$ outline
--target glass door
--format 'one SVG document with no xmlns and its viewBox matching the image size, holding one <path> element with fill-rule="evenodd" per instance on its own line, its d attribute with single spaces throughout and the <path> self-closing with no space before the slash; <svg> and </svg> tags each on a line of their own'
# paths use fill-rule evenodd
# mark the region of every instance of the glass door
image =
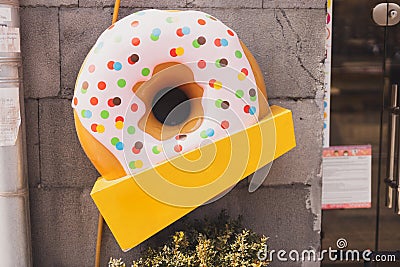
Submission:
<svg viewBox="0 0 400 267">
<path fill-rule="evenodd" d="M 393 251 L 400 250 L 400 216 L 395 214 L 393 210 L 385 207 L 387 189 L 383 180 L 388 176 L 390 145 L 389 130 L 391 118 L 389 112 L 391 84 L 399 84 L 400 91 L 400 24 L 386 27 L 377 25 L 372 18 L 372 11 L 375 6 L 386 1 L 378 0 L 333 0 L 332 62 L 331 97 L 330 146 L 357 145 L 365 145 L 370 144 L 372 148 L 372 208 L 366 209 L 324 210 L 322 217 L 322 249 L 336 248 L 336 240 L 343 238 L 347 240 L 347 249 L 356 249 L 361 251 L 367 249 L 376 250 L 376 244 L 379 251 L 388 250 Z M 324 261 L 322 266 L 364 266 L 364 262 L 340 262 Z M 397 156 L 400 151 L 396 148 L 394 155 L 397 164 Z M 393 262 L 386 265 L 382 263 L 378 266 L 395 266 Z M 400 0 L 392 1 L 400 5 Z M 397 140 L 395 146 L 400 145 Z M 378 233 L 376 227 L 379 222 Z M 395 175 L 399 174 L 396 168 Z"/>
</svg>

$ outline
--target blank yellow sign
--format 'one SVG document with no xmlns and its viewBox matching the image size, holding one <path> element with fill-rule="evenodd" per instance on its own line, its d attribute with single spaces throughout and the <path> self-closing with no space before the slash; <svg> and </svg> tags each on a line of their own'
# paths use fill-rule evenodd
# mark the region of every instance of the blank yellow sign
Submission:
<svg viewBox="0 0 400 267">
<path fill-rule="evenodd" d="M 257 124 L 232 135 L 179 156 L 133 176 L 128 176 L 113 180 L 98 179 L 93 188 L 91 195 L 94 201 L 123 251 L 129 250 L 201 205 L 237 183 L 241 180 L 290 150 L 296 146 L 292 116 L 291 111 L 277 106 L 271 106 L 272 115 L 264 119 Z"/>
</svg>

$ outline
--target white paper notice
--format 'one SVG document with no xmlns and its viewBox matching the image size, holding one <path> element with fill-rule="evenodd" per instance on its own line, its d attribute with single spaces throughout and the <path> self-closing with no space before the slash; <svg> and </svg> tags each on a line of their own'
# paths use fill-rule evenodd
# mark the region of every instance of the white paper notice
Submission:
<svg viewBox="0 0 400 267">
<path fill-rule="evenodd" d="M 0 52 L 15 53 L 21 52 L 20 51 L 20 35 L 19 28 L 10 27 L 4 26 L 0 26 Z"/>
<path fill-rule="evenodd" d="M 322 190 L 322 209 L 364 208 L 370 208 L 371 206 L 371 146 L 365 145 L 363 146 L 340 146 L 325 148 L 323 154 L 323 167 Z"/>
<path fill-rule="evenodd" d="M 11 21 L 11 8 L 7 7 L 0 7 L 0 21 L 1 23 Z"/>
<path fill-rule="evenodd" d="M 19 98 L 19 88 L 0 88 L 0 146 L 10 146 L 15 145 L 21 123 L 20 109 Z"/>
</svg>

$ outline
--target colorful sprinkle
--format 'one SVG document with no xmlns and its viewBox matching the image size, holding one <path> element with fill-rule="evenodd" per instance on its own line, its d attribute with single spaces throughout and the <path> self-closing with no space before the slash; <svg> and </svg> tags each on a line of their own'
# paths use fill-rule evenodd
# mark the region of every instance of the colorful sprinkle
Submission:
<svg viewBox="0 0 400 267">
<path fill-rule="evenodd" d="M 82 110 L 81 113 L 82 117 L 85 118 L 91 118 L 92 116 L 92 112 L 89 110 Z"/>
<path fill-rule="evenodd" d="M 220 44 L 224 47 L 228 46 L 228 41 L 225 39 L 221 39 L 220 42 Z"/>
<path fill-rule="evenodd" d="M 115 122 L 122 121 L 120 122 L 124 122 L 124 118 L 122 116 L 118 116 L 115 118 Z"/>
<path fill-rule="evenodd" d="M 214 136 L 215 132 L 214 129 L 210 128 L 206 129 L 208 130 L 204 130 L 200 132 L 200 135 L 203 139 Z"/>
<path fill-rule="evenodd" d="M 185 27 L 182 28 L 182 32 L 185 36 L 186 35 L 190 34 L 190 28 L 185 26 Z"/>
<path fill-rule="evenodd" d="M 223 101 L 221 104 L 221 108 L 224 109 L 228 109 L 230 105 L 228 101 Z"/>
<path fill-rule="evenodd" d="M 139 25 L 139 21 L 135 21 L 131 22 L 131 27 L 137 27 Z"/>
<path fill-rule="evenodd" d="M 218 99 L 215 101 L 215 105 L 217 108 L 221 108 L 221 107 L 223 100 L 222 99 Z"/>
<path fill-rule="evenodd" d="M 150 73 L 150 69 L 148 68 L 143 68 L 141 72 L 143 76 L 148 76 Z"/>
<path fill-rule="evenodd" d="M 207 24 L 206 23 L 206 21 L 202 19 L 198 19 L 197 23 L 198 21 L 198 24 L 203 25 Z"/>
<path fill-rule="evenodd" d="M 119 62 L 115 62 L 113 66 L 116 71 L 118 71 L 122 69 L 122 64 Z"/>
<path fill-rule="evenodd" d="M 232 30 L 228 29 L 227 32 L 230 36 L 234 36 L 234 32 Z"/>
<path fill-rule="evenodd" d="M 119 142 L 115 145 L 117 150 L 123 150 L 124 146 L 125 145 L 121 142 Z"/>
<path fill-rule="evenodd" d="M 180 47 L 176 48 L 176 53 L 178 56 L 182 56 L 184 53 L 184 49 L 185 48 Z"/>
<path fill-rule="evenodd" d="M 136 112 L 138 109 L 138 105 L 135 103 L 131 105 L 131 110 L 132 112 Z"/>
<path fill-rule="evenodd" d="M 242 81 L 246 79 L 246 75 L 245 74 L 240 72 L 238 75 L 238 79 L 241 81 Z"/>
<path fill-rule="evenodd" d="M 224 121 L 221 122 L 221 128 L 224 129 L 228 129 L 230 125 L 229 126 L 229 121 L 224 120 Z"/>
<path fill-rule="evenodd" d="M 183 149 L 181 145 L 175 145 L 174 147 L 174 151 L 178 153 L 182 151 L 182 149 Z"/>
<path fill-rule="evenodd" d="M 222 88 L 222 82 L 218 81 L 217 80 L 214 84 L 214 89 L 218 90 Z"/>
<path fill-rule="evenodd" d="M 244 108 L 244 112 L 247 113 L 251 114 L 249 115 L 254 115 L 256 112 L 256 107 L 248 105 L 247 104 Z"/>
<path fill-rule="evenodd" d="M 91 129 L 93 132 L 97 132 L 97 127 L 98 125 L 94 123 L 94 124 L 91 125 Z"/>
<path fill-rule="evenodd" d="M 151 33 L 150 37 L 152 41 L 157 41 L 159 38 L 159 36 L 155 36 L 152 34 Z"/>
<path fill-rule="evenodd" d="M 198 64 L 197 64 L 200 69 L 204 69 L 206 66 L 206 62 L 203 60 L 198 61 Z"/>
<path fill-rule="evenodd" d="M 179 141 L 184 141 L 187 137 L 187 135 L 183 134 L 184 135 L 181 134 L 179 135 L 178 135 L 174 138 Z"/>
<path fill-rule="evenodd" d="M 118 121 L 115 123 L 115 127 L 120 130 L 123 129 L 124 125 L 123 121 Z"/>
<path fill-rule="evenodd" d="M 138 46 L 140 43 L 140 39 L 137 37 L 133 37 L 135 38 L 132 38 L 131 42 L 133 46 Z"/>
<path fill-rule="evenodd" d="M 78 105 L 78 98 L 76 97 L 74 97 L 73 102 L 75 106 Z"/>
<path fill-rule="evenodd" d="M 140 154 L 141 150 L 134 147 L 132 147 L 132 153 L 136 154 Z"/>
<path fill-rule="evenodd" d="M 182 31 L 182 28 L 178 28 L 176 32 L 176 33 L 179 37 L 183 37 L 184 35 Z"/>
<path fill-rule="evenodd" d="M 237 90 L 235 94 L 237 98 L 242 98 L 244 95 L 244 91 L 242 90 Z"/>
<path fill-rule="evenodd" d="M 214 136 L 214 132 L 215 133 L 213 129 L 210 128 L 206 130 L 206 133 L 208 137 L 210 137 Z"/>
<path fill-rule="evenodd" d="M 136 54 L 132 54 L 128 59 L 128 63 L 132 65 L 139 61 L 139 55 Z"/>
<path fill-rule="evenodd" d="M 118 143 L 120 142 L 119 138 L 115 137 L 114 136 L 111 140 L 111 144 L 114 146 Z"/>
<path fill-rule="evenodd" d="M 94 97 L 93 96 L 90 100 L 91 105 L 96 106 L 98 103 L 98 98 Z"/>
<path fill-rule="evenodd" d="M 209 82 L 210 87 L 214 88 L 214 89 L 218 90 L 222 88 L 222 82 L 218 81 L 214 79 L 211 79 Z"/>
<path fill-rule="evenodd" d="M 192 46 L 195 48 L 200 48 L 200 44 L 198 42 L 196 38 L 192 43 Z"/>
<path fill-rule="evenodd" d="M 87 90 L 89 86 L 88 82 L 86 81 L 85 80 L 82 84 L 81 88 L 84 90 Z"/>
<path fill-rule="evenodd" d="M 201 36 L 197 38 L 197 41 L 199 45 L 204 45 L 206 42 L 206 38 L 203 36 Z"/>
<path fill-rule="evenodd" d="M 135 160 L 137 161 L 133 161 L 129 162 L 129 168 L 131 169 L 142 168 L 143 166 L 143 162 L 140 160 Z"/>
<path fill-rule="evenodd" d="M 152 147 L 152 152 L 155 154 L 159 154 L 162 150 L 162 146 L 158 145 Z"/>
<path fill-rule="evenodd" d="M 107 68 L 111 70 L 115 69 L 114 68 L 114 63 L 116 62 L 112 61 L 109 61 L 107 64 Z"/>
<path fill-rule="evenodd" d="M 96 68 L 95 69 L 95 65 L 90 65 L 88 68 L 89 73 L 93 73 L 94 72 Z"/>
<path fill-rule="evenodd" d="M 132 135 L 133 134 L 137 131 L 136 130 L 134 126 L 129 126 L 127 129 L 128 134 Z"/>
<path fill-rule="evenodd" d="M 117 85 L 121 88 L 124 88 L 126 85 L 126 81 L 124 79 L 120 79 L 117 81 Z"/>
<path fill-rule="evenodd" d="M 143 166 L 143 162 L 141 160 L 137 160 L 136 162 L 135 160 L 135 167 L 138 168 L 142 168 Z"/>
<path fill-rule="evenodd" d="M 105 129 L 104 125 L 99 124 L 99 126 L 98 124 L 96 129 L 98 133 L 104 133 Z"/>
<path fill-rule="evenodd" d="M 143 148 L 143 143 L 141 141 L 137 141 L 134 145 L 135 148 L 140 150 L 141 149 Z"/>
<path fill-rule="evenodd" d="M 132 169 L 136 169 L 135 165 L 135 161 L 131 161 L 130 163 L 129 161 L 129 168 Z"/>
<path fill-rule="evenodd" d="M 152 35 L 156 36 L 160 36 L 161 32 L 162 31 L 158 28 L 154 28 L 152 31 Z"/>
<path fill-rule="evenodd" d="M 176 57 L 177 56 L 176 49 L 177 48 L 173 48 L 170 50 L 170 54 L 172 57 Z"/>
<path fill-rule="evenodd" d="M 104 81 L 100 81 L 102 82 L 99 82 L 97 86 L 98 88 L 98 89 L 102 90 L 106 89 L 106 83 Z"/>
<path fill-rule="evenodd" d="M 109 112 L 107 110 L 103 110 L 103 112 L 102 110 L 100 114 L 101 118 L 105 119 L 109 118 Z"/>
<path fill-rule="evenodd" d="M 242 55 L 241 51 L 237 50 L 235 52 L 235 57 L 239 59 L 243 58 L 242 57 Z"/>
</svg>

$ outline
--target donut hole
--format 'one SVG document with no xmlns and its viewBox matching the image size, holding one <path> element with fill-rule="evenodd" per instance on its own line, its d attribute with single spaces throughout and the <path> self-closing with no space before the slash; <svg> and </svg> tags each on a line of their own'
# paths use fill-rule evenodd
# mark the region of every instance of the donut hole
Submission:
<svg viewBox="0 0 400 267">
<path fill-rule="evenodd" d="M 158 121 L 164 125 L 170 126 L 174 126 L 179 125 L 186 121 L 189 117 L 191 112 L 191 105 L 189 99 L 190 99 L 183 90 L 179 87 L 175 87 L 171 88 L 164 88 L 157 92 L 153 99 L 152 104 L 152 112 L 154 116 Z"/>
</svg>

